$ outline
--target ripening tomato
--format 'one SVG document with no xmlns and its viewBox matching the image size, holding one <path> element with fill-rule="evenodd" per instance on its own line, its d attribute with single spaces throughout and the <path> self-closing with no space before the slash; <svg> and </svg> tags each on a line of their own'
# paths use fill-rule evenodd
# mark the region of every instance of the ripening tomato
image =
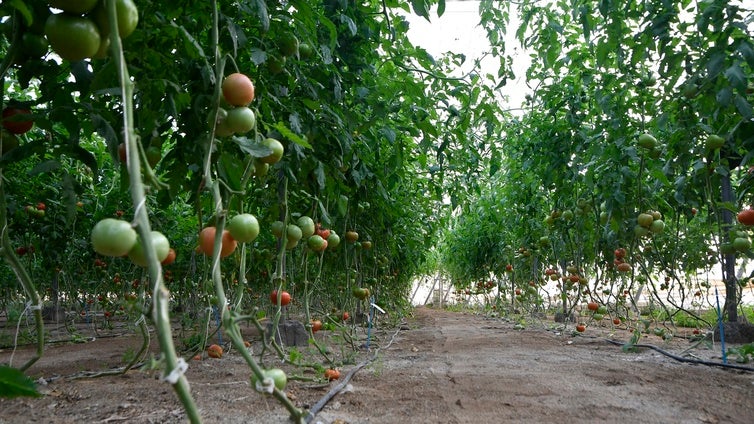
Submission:
<svg viewBox="0 0 754 424">
<path fill-rule="evenodd" d="M 282 291 L 281 297 L 280 300 L 281 306 L 285 306 L 289 304 L 291 300 L 291 298 L 290 294 L 286 291 Z M 277 290 L 274 290 L 270 295 L 270 301 L 275 305 L 277 305 L 278 299 L 277 294 Z"/>
<path fill-rule="evenodd" d="M 234 106 L 240 106 L 244 107 L 250 104 L 253 100 L 255 96 L 255 89 L 251 80 L 245 75 L 241 73 L 233 73 L 224 78 L 222 85 L 222 90 L 223 96 L 227 103 Z"/>
<path fill-rule="evenodd" d="M 212 256 L 214 247 L 216 231 L 216 227 L 212 226 L 203 228 L 199 235 L 199 251 L 208 256 Z M 222 257 L 226 257 L 233 253 L 237 246 L 237 241 L 233 238 L 228 230 L 223 230 L 220 255 Z"/>
<path fill-rule="evenodd" d="M 222 347 L 216 344 L 213 344 L 208 347 L 207 352 L 209 357 L 212 358 L 218 359 L 222 358 L 223 354 L 223 350 Z"/>
<path fill-rule="evenodd" d="M 324 377 L 329 381 L 338 380 L 340 377 L 340 371 L 335 369 L 327 369 L 324 373 Z"/>
<path fill-rule="evenodd" d="M 328 242 L 319 235 L 315 234 L 307 239 L 307 244 L 309 248 L 313 251 L 318 252 L 324 251 L 328 246 Z"/>
<path fill-rule="evenodd" d="M 313 333 L 315 333 L 321 330 L 323 325 L 321 321 L 319 320 L 312 320 L 311 323 L 311 328 Z"/>
<path fill-rule="evenodd" d="M 162 261 L 162 265 L 169 265 L 175 262 L 176 256 L 176 251 L 172 248 L 170 248 L 167 257 Z"/>
<path fill-rule="evenodd" d="M 746 209 L 741 211 L 737 214 L 737 218 L 738 222 L 744 225 L 749 226 L 754 226 L 754 209 Z"/>
</svg>

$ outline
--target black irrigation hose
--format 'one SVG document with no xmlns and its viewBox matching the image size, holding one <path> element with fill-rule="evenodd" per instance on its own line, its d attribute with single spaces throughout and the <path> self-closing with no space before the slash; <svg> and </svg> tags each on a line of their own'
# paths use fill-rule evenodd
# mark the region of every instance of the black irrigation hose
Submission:
<svg viewBox="0 0 754 424">
<path fill-rule="evenodd" d="M 604 340 L 614 345 L 621 346 L 626 346 L 640 348 L 646 348 L 654 350 L 668 357 L 681 362 L 720 367 L 730 369 L 734 369 L 743 371 L 754 372 L 754 368 L 745 366 L 725 363 L 694 359 L 687 358 L 676 355 L 653 345 L 643 344 L 633 344 L 633 345 L 626 343 L 605 338 Z"/>
</svg>

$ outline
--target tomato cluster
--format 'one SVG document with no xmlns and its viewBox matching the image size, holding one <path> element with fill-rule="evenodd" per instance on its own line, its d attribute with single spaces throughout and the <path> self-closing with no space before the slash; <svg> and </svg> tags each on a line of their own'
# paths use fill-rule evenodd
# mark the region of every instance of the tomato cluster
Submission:
<svg viewBox="0 0 754 424">
<path fill-rule="evenodd" d="M 111 31 L 106 9 L 103 0 L 54 0 L 49 2 L 50 6 L 63 12 L 51 14 L 47 19 L 44 26 L 44 33 L 51 47 L 61 58 L 71 61 L 77 61 L 89 58 L 102 58 L 106 56 L 109 45 L 108 37 Z M 134 31 L 138 23 L 138 11 L 133 0 L 116 0 L 115 4 L 117 19 L 118 33 L 121 38 L 126 38 Z"/>
</svg>

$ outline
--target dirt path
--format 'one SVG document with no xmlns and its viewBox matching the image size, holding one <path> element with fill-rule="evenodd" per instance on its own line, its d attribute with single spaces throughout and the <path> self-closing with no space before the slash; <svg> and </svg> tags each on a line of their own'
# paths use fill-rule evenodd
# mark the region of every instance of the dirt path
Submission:
<svg viewBox="0 0 754 424">
<path fill-rule="evenodd" d="M 334 397 L 312 422 L 329 423 L 498 423 L 517 422 L 538 423 L 614 422 L 679 423 L 754 423 L 754 374 L 705 366 L 680 363 L 649 349 L 629 354 L 595 336 L 607 334 L 607 329 L 590 328 L 584 336 L 576 337 L 542 329 L 515 330 L 513 324 L 476 315 L 418 307 L 389 347 L 385 347 L 395 330 L 387 329 L 375 341 L 383 345 L 374 361 L 354 375 L 345 391 Z M 170 387 L 157 379 L 159 372 L 132 371 L 125 376 L 83 380 L 54 379 L 41 390 L 47 395 L 39 399 L 0 400 L 0 423 L 57 423 L 108 422 L 148 423 L 185 422 L 184 414 Z M 287 423 L 287 414 L 275 401 L 258 395 L 249 388 L 249 372 L 239 355 L 231 353 L 221 360 L 192 361 L 187 374 L 205 422 L 236 423 Z M 124 337 L 78 345 L 54 346 L 31 372 L 36 377 L 66 376 L 87 369 L 99 369 L 119 364 L 124 349 L 135 342 Z M 301 407 L 309 408 L 335 385 L 292 380 L 288 387 L 289 396 Z M 646 341 L 679 353 L 689 343 L 677 337 L 670 346 L 649 335 Z M 713 360 L 719 352 L 699 348 L 693 353 Z M 7 362 L 9 352 L 0 352 L 0 363 Z M 22 361 L 24 352 L 17 352 L 15 361 Z M 625 340 L 628 333 L 614 335 Z M 369 357 L 364 352 L 359 360 Z"/>
</svg>

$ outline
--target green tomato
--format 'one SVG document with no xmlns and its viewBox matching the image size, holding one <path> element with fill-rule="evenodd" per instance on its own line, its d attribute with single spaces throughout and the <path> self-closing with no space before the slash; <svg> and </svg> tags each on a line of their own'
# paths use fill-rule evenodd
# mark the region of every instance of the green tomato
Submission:
<svg viewBox="0 0 754 424">
<path fill-rule="evenodd" d="M 286 231 L 286 236 L 289 242 L 297 242 L 302 239 L 303 235 L 302 229 L 298 226 L 293 224 L 288 224 Z"/>
<path fill-rule="evenodd" d="M 254 175 L 258 177 L 261 177 L 266 176 L 269 170 L 269 164 L 261 161 L 259 158 L 254 158 L 253 161 L 254 171 Z"/>
<path fill-rule="evenodd" d="M 752 246 L 752 244 L 751 240 L 747 237 L 738 237 L 733 240 L 732 245 L 735 250 L 739 252 L 745 252 L 749 250 Z"/>
<path fill-rule="evenodd" d="M 129 222 L 112 218 L 107 218 L 98 222 L 93 228 L 91 234 L 91 240 L 94 250 L 100 255 L 117 257 L 127 255 L 134 247 L 137 242 L 137 234 Z"/>
<path fill-rule="evenodd" d="M 49 42 L 41 35 L 30 32 L 25 32 L 22 37 L 23 52 L 28 56 L 34 58 L 38 58 L 47 54 L 49 50 Z"/>
<path fill-rule="evenodd" d="M 260 158 L 261 161 L 265 163 L 272 164 L 277 163 L 282 157 L 284 153 L 284 148 L 282 144 L 277 140 L 273 138 L 267 138 L 262 141 L 262 145 L 267 148 L 272 152 L 266 156 Z"/>
<path fill-rule="evenodd" d="M 307 59 L 311 58 L 314 54 L 314 50 L 312 46 L 310 44 L 306 43 L 300 43 L 299 46 L 299 54 L 302 59 Z"/>
<path fill-rule="evenodd" d="M 139 20 L 137 8 L 132 0 L 116 0 L 116 7 L 118 30 L 120 38 L 127 38 L 135 29 Z M 106 9 L 103 0 L 92 12 L 93 17 L 100 29 L 103 36 L 108 36 L 110 33 L 110 27 Z"/>
<path fill-rule="evenodd" d="M 149 166 L 153 168 L 159 163 L 162 158 L 162 153 L 160 148 L 155 146 L 149 146 L 145 152 Z"/>
<path fill-rule="evenodd" d="M 643 148 L 650 150 L 654 149 L 657 145 L 657 141 L 655 137 L 650 134 L 641 134 L 638 138 L 638 145 Z"/>
<path fill-rule="evenodd" d="M 311 235 L 307 240 L 307 244 L 310 249 L 316 252 L 320 252 L 326 249 L 329 243 L 319 235 Z"/>
<path fill-rule="evenodd" d="M 315 224 L 311 217 L 306 216 L 302 216 L 297 220 L 297 224 L 301 229 L 303 238 L 308 238 L 312 236 L 315 232 Z"/>
<path fill-rule="evenodd" d="M 232 132 L 238 134 L 243 134 L 248 132 L 254 128 L 256 123 L 255 113 L 250 108 L 243 106 L 240 107 L 236 107 L 227 111 L 227 115 L 223 122 L 222 121 L 223 126 Z"/>
<path fill-rule="evenodd" d="M 151 231 L 151 240 L 156 253 L 157 259 L 160 262 L 164 261 L 169 253 L 170 247 L 168 239 L 161 233 L 156 231 Z M 145 251 L 140 239 L 137 239 L 136 243 L 128 254 L 129 259 L 135 264 L 144 267 L 148 266 L 148 263 Z"/>
<path fill-rule="evenodd" d="M 284 390 L 287 382 L 287 377 L 284 371 L 278 368 L 271 368 L 273 369 L 263 370 L 262 371 L 264 378 L 269 378 L 273 380 L 275 387 L 279 390 Z M 256 374 L 252 373 L 251 378 L 251 384 L 255 388 L 258 380 Z"/>
<path fill-rule="evenodd" d="M 281 53 L 286 56 L 292 56 L 299 52 L 299 41 L 295 35 L 289 32 L 286 32 L 281 36 L 278 44 L 280 49 Z"/>
<path fill-rule="evenodd" d="M 636 237 L 641 237 L 645 236 L 649 233 L 649 229 L 643 226 L 637 224 L 637 225 L 634 226 L 634 233 Z"/>
<path fill-rule="evenodd" d="M 267 64 L 268 70 L 272 75 L 276 75 L 282 73 L 284 69 L 286 61 L 286 56 L 268 56 L 267 60 Z"/>
<path fill-rule="evenodd" d="M 94 56 L 98 52 L 101 41 L 100 33 L 95 23 L 86 17 L 81 17 L 63 13 L 50 15 L 45 24 L 45 34 L 52 48 L 61 58 L 71 61 L 77 61 Z"/>
<path fill-rule="evenodd" d="M 233 217 L 230 221 L 227 227 L 232 237 L 238 242 L 247 243 L 254 241 L 259 234 L 260 230 L 259 224 L 255 216 L 248 214 L 240 214 Z"/>
<path fill-rule="evenodd" d="M 282 238 L 283 234 L 285 230 L 285 224 L 281 221 L 277 220 L 279 221 L 274 221 L 271 225 L 271 231 L 273 235 L 277 238 Z"/>
<path fill-rule="evenodd" d="M 708 136 L 706 141 L 705 146 L 707 150 L 715 150 L 720 148 L 724 146 L 725 142 L 724 138 L 716 134 L 712 134 Z"/>
<path fill-rule="evenodd" d="M 49 6 L 74 14 L 81 15 L 91 11 L 98 4 L 99 0 L 48 0 Z"/>
<path fill-rule="evenodd" d="M 665 226 L 664 221 L 663 221 L 659 219 L 655 220 L 651 223 L 649 228 L 652 233 L 658 233 L 658 234 L 663 232 Z"/>
<path fill-rule="evenodd" d="M 18 139 L 15 135 L 4 129 L 0 130 L 0 156 L 5 154 L 18 147 L 19 143 Z"/>
<path fill-rule="evenodd" d="M 339 246 L 339 245 L 341 241 L 339 235 L 335 233 L 335 232 L 331 230 L 331 232 L 327 240 L 328 246 L 327 244 L 328 249 L 333 249 Z"/>
</svg>

